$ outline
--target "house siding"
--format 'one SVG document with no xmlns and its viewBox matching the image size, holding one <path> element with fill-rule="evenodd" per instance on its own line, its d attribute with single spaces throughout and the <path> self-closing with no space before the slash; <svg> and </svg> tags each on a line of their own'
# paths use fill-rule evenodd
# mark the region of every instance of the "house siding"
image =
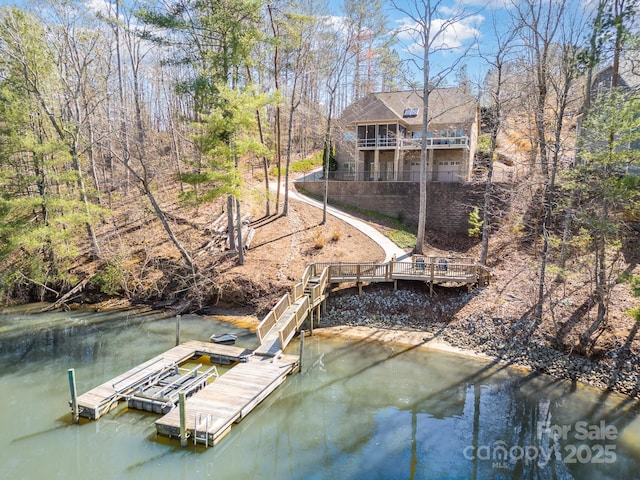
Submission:
<svg viewBox="0 0 640 480">
<path fill-rule="evenodd" d="M 422 101 L 419 94 L 411 92 L 397 92 L 373 93 L 347 107 L 336 123 L 334 138 L 338 168 L 334 179 L 343 180 L 407 181 L 416 179 L 415 169 L 411 165 L 416 162 L 414 156 L 420 154 L 418 137 L 412 137 L 412 132 L 421 132 L 422 115 L 407 117 L 402 113 L 411 106 L 420 112 Z M 456 87 L 433 90 L 430 102 L 430 113 L 436 120 L 429 122 L 430 139 L 434 142 L 427 147 L 430 164 L 428 168 L 428 181 L 449 182 L 470 182 L 478 132 L 478 108 L 476 99 Z M 451 138 L 465 139 L 464 143 L 448 143 Z M 384 133 L 377 133 L 381 125 Z M 387 125 L 393 126 L 393 130 L 387 130 Z M 370 128 L 374 128 L 374 134 L 369 133 Z M 394 132 L 388 137 L 388 131 Z"/>
</svg>

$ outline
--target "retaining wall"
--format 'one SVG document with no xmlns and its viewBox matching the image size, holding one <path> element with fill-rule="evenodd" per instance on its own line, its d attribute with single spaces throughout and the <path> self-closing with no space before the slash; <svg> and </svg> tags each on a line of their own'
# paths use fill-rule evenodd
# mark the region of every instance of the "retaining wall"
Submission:
<svg viewBox="0 0 640 480">
<path fill-rule="evenodd" d="M 328 181 L 328 203 L 339 203 L 379 212 L 392 217 L 402 219 L 406 224 L 417 227 L 419 206 L 419 182 L 414 182 Z M 430 182 L 427 186 L 427 205 L 426 228 L 449 233 L 467 233 L 469 214 L 476 206 L 482 211 L 485 187 L 483 183 Z M 296 187 L 320 198 L 324 195 L 324 182 L 295 182 Z"/>
</svg>

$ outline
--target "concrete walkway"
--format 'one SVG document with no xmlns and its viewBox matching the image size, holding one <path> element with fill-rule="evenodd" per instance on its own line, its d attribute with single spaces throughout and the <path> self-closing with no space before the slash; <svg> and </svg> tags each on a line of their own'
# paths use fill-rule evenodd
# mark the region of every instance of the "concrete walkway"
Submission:
<svg viewBox="0 0 640 480">
<path fill-rule="evenodd" d="M 379 245 L 385 251 L 385 262 L 390 261 L 394 255 L 398 261 L 408 259 L 412 255 L 406 252 L 398 246 L 383 234 L 368 224 L 353 216 L 328 204 L 326 213 L 342 220 L 360 231 L 366 235 Z M 323 208 L 323 203 L 289 189 L 289 198 L 304 202 L 322 210 Z M 306 181 L 322 181 L 319 177 L 319 172 L 315 171 L 306 176 Z"/>
</svg>

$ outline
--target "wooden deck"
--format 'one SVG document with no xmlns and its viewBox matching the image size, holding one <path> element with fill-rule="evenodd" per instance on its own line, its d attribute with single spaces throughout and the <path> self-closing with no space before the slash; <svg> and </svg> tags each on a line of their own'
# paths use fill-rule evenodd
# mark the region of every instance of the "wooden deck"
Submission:
<svg viewBox="0 0 640 480">
<path fill-rule="evenodd" d="M 175 347 L 112 379 L 82 395 L 77 398 L 80 416 L 96 420 L 117 406 L 120 401 L 129 400 L 129 405 L 143 404 L 142 409 L 167 413 L 155 422 L 157 434 L 178 438 L 180 434 L 180 417 L 179 408 L 175 408 L 178 399 L 171 405 L 158 405 L 153 401 L 143 402 L 143 392 L 153 391 L 157 382 L 171 375 L 178 365 L 188 360 L 208 356 L 212 363 L 235 364 L 226 372 L 209 383 L 210 369 L 202 373 L 209 376 L 201 382 L 193 382 L 196 387 L 185 403 L 186 419 L 185 426 L 187 437 L 195 442 L 211 446 L 216 444 L 230 431 L 232 424 L 240 421 L 281 384 L 287 376 L 298 370 L 299 356 L 285 355 L 280 351 L 273 355 L 256 355 L 253 351 L 238 347 L 198 341 L 189 341 Z M 278 328 L 278 343 L 282 338 L 282 334 Z"/>
<path fill-rule="evenodd" d="M 406 280 L 423 281 L 429 284 L 433 292 L 433 284 L 466 285 L 469 289 L 474 285 L 488 283 L 487 270 L 472 262 L 471 258 L 458 258 L 431 256 L 413 256 L 410 261 L 400 262 L 393 261 L 385 263 L 315 263 L 307 267 L 300 282 L 293 286 L 292 291 L 284 295 L 258 326 L 256 331 L 260 345 L 255 352 L 258 355 L 274 356 L 283 351 L 295 333 L 306 319 L 310 319 L 310 328 L 313 329 L 313 315 L 319 318 L 321 306 L 325 303 L 327 296 L 327 287 L 331 284 L 355 282 L 362 294 L 362 283 L 393 282 L 396 287 L 398 280 Z"/>
<path fill-rule="evenodd" d="M 283 382 L 288 375 L 296 371 L 298 364 L 298 356 L 280 355 L 274 358 L 255 356 L 250 357 L 246 363 L 238 364 L 187 400 L 185 404 L 186 420 L 185 427 L 189 438 L 195 443 L 202 443 L 208 446 L 216 445 L 231 429 L 232 424 L 240 421 Z M 155 422 L 158 434 L 173 437 L 180 437 L 180 409 L 176 408 Z"/>
</svg>

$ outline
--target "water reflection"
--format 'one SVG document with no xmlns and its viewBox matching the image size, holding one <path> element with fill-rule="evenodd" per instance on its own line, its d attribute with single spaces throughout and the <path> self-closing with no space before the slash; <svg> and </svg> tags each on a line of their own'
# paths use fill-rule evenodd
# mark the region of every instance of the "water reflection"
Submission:
<svg viewBox="0 0 640 480">
<path fill-rule="evenodd" d="M 368 343 L 306 338 L 304 372 L 293 376 L 244 420 L 216 447 L 208 450 L 155 437 L 154 415 L 121 409 L 93 422 L 72 425 L 68 407 L 67 368 L 75 367 L 81 393 L 174 345 L 175 321 L 152 314 L 68 312 L 64 314 L 25 316 L 13 313 L 0 316 L 0 426 L 0 458 L 6 478 L 207 478 L 396 478 L 419 479 L 442 478 L 634 478 L 640 464 L 640 426 L 637 401 L 576 384 L 449 354 Z M 239 346 L 255 347 L 255 337 L 247 330 L 199 317 L 184 316 L 181 323 L 183 339 L 207 339 L 213 333 L 230 332 L 239 336 Z"/>
</svg>

